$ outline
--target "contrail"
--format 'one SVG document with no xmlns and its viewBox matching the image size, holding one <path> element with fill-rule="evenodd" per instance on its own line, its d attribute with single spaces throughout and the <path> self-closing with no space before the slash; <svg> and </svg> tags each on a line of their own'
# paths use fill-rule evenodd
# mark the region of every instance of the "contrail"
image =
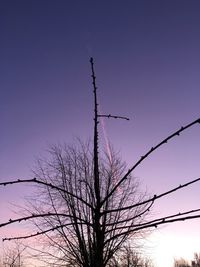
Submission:
<svg viewBox="0 0 200 267">
<path fill-rule="evenodd" d="M 110 163 L 112 166 L 112 155 L 110 145 L 108 140 L 108 136 L 107 136 L 105 124 L 104 119 L 103 117 L 100 117 L 100 123 L 102 130 L 105 143 L 105 147 L 107 152 Z M 112 181 L 113 186 L 115 186 L 117 182 L 118 178 L 117 176 L 116 178 L 115 172 L 114 170 L 113 175 L 113 183 Z M 117 187 L 117 192 L 121 193 L 122 192 L 120 186 L 118 189 Z"/>
<path fill-rule="evenodd" d="M 100 117 L 100 123 L 102 130 L 105 143 L 106 153 L 107 151 L 110 163 L 112 162 L 112 156 L 110 146 L 108 139 L 107 132 L 106 134 L 106 129 L 104 119 L 103 117 Z"/>
</svg>

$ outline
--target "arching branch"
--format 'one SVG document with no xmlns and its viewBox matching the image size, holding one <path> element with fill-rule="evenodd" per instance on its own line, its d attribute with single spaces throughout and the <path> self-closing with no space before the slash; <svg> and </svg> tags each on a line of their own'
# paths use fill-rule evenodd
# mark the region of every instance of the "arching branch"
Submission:
<svg viewBox="0 0 200 267">
<path fill-rule="evenodd" d="M 154 147 L 153 147 L 134 164 L 132 168 L 131 167 L 119 182 L 118 182 L 110 192 L 104 199 L 101 203 L 102 206 L 104 203 L 116 190 L 127 178 L 137 166 L 141 164 L 147 157 L 161 146 L 165 144 L 170 140 L 174 138 L 175 136 L 179 136 L 182 132 L 196 124 L 200 123 L 200 118 L 198 118 L 198 119 L 190 123 L 183 127 L 182 127 L 178 130 L 170 135 L 159 143 Z"/>
<path fill-rule="evenodd" d="M 200 181 L 200 178 L 198 178 L 181 185 L 180 185 L 170 190 L 165 192 L 158 195 L 155 195 L 151 198 L 138 203 L 136 203 L 132 205 L 124 207 L 121 207 L 117 209 L 106 210 L 102 212 L 102 215 L 107 213 L 111 213 L 124 210 L 128 210 L 148 203 L 154 201 L 154 202 L 159 199 L 174 192 L 190 185 L 199 181 Z"/>
<path fill-rule="evenodd" d="M 25 221 L 31 220 L 31 219 L 47 217 L 57 216 L 61 216 L 67 218 L 73 218 L 71 219 L 77 218 L 75 219 L 87 225 L 92 226 L 94 226 L 91 223 L 81 218 L 77 217 L 76 217 L 73 215 L 71 215 L 63 213 L 57 213 L 47 212 L 49 213 L 37 214 L 33 214 L 29 216 L 25 216 L 20 218 L 15 219 L 11 219 L 8 221 L 4 223 L 2 223 L 0 224 L 0 228 L 1 228 L 8 225 L 18 222 L 19 223 Z"/>
<path fill-rule="evenodd" d="M 200 218 L 200 214 L 197 215 L 187 216 L 179 218 L 169 219 L 162 219 L 162 221 L 154 222 L 156 223 L 151 223 L 136 227 L 137 228 L 132 228 L 126 231 L 124 231 L 120 233 L 113 236 L 105 241 L 105 245 L 111 241 L 111 240 L 116 239 L 127 234 L 131 234 L 131 233 L 135 232 L 149 228 L 156 228 L 160 225 L 162 225 L 176 222 L 190 220 Z M 127 227 L 130 228 L 130 226 Z"/>
<path fill-rule="evenodd" d="M 53 183 L 48 183 L 37 179 L 35 178 L 31 179 L 19 179 L 11 181 L 0 182 L 0 186 L 4 186 L 17 184 L 22 183 L 34 183 L 44 185 L 52 189 L 55 189 L 69 195 L 74 198 L 77 199 L 92 209 L 93 209 L 93 206 L 91 205 L 82 198 L 75 194 L 62 188 L 52 184 Z"/>
</svg>

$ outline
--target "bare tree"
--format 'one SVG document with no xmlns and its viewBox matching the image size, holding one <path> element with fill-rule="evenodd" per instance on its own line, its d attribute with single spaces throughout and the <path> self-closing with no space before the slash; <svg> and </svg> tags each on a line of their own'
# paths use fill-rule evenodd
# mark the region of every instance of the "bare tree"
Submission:
<svg viewBox="0 0 200 267">
<path fill-rule="evenodd" d="M 194 253 L 194 260 L 192 262 L 192 267 L 200 267 L 200 253 Z"/>
<path fill-rule="evenodd" d="M 117 253 L 113 258 L 109 265 L 109 267 L 152 267 L 154 266 L 152 260 L 148 257 L 141 254 L 141 252 L 136 251 L 134 247 L 133 247 L 129 244 L 125 245 L 120 251 L 120 253 Z"/>
<path fill-rule="evenodd" d="M 192 266 L 188 263 L 189 262 L 182 258 L 180 259 L 176 259 L 174 262 L 174 267 L 190 267 Z"/>
<path fill-rule="evenodd" d="M 200 267 L 200 254 L 196 253 L 194 253 L 194 258 L 191 262 L 191 264 L 189 264 L 189 262 L 183 258 L 179 259 L 176 259 L 174 262 L 174 267 Z"/>
<path fill-rule="evenodd" d="M 40 256 L 45 261 L 49 263 L 49 245 L 54 259 L 53 264 L 70 264 L 74 266 L 96 266 L 96 260 L 101 249 L 101 253 L 103 262 L 101 266 L 105 266 L 126 240 L 128 235 L 136 240 L 148 230 L 135 232 L 120 235 L 125 230 L 131 228 L 133 224 L 138 225 L 145 222 L 151 204 L 138 205 L 130 211 L 122 208 L 129 205 L 143 201 L 146 194 L 141 193 L 138 186 L 138 181 L 129 175 L 126 181 L 112 196 L 101 208 L 101 213 L 110 209 L 118 210 L 117 211 L 100 215 L 100 222 L 99 236 L 97 236 L 95 208 L 96 201 L 95 192 L 95 187 L 93 173 L 93 158 L 90 146 L 79 143 L 79 146 L 55 146 L 51 148 L 50 152 L 52 156 L 50 160 L 40 160 L 38 163 L 38 168 L 35 174 L 36 179 L 47 183 L 51 183 L 58 188 L 62 188 L 62 190 L 56 190 L 47 186 L 40 187 L 35 200 L 27 210 L 31 210 L 30 216 L 34 213 L 35 216 L 45 214 L 36 219 L 34 223 L 41 233 L 45 234 L 46 238 L 42 238 L 44 247 Z M 125 165 L 111 149 L 108 156 L 106 152 L 103 159 L 102 157 L 99 164 L 99 188 L 101 198 L 105 198 L 108 192 L 113 188 L 125 171 Z M 48 246 L 48 254 L 44 252 Z"/>
<path fill-rule="evenodd" d="M 23 254 L 26 247 L 25 247 L 17 242 L 15 242 L 15 244 L 11 247 L 4 247 L 2 259 L 2 267 L 23 267 L 25 266 L 24 261 L 24 256 Z"/>
<path fill-rule="evenodd" d="M 3 240 L 21 239 L 44 236 L 42 242 L 50 241 L 50 245 L 48 253 L 49 257 L 53 256 L 56 260 L 52 265 L 67 266 L 92 267 L 104 267 L 109 265 L 116 254 L 124 245 L 127 241 L 134 240 L 147 230 L 152 229 L 161 225 L 178 221 L 188 220 L 200 217 L 200 209 L 192 210 L 181 213 L 173 214 L 160 218 L 149 219 L 148 215 L 154 203 L 161 198 L 173 193 L 200 180 L 199 177 L 185 184 L 180 185 L 163 193 L 150 196 L 139 193 L 137 182 L 130 174 L 148 157 L 160 147 L 192 126 L 200 123 L 200 118 L 194 121 L 176 131 L 153 147 L 134 164 L 128 171 L 127 168 L 113 151 L 105 153 L 99 148 L 99 138 L 98 125 L 101 117 L 129 120 L 125 117 L 107 114 L 100 114 L 98 110 L 96 79 L 94 71 L 93 58 L 90 61 L 91 65 L 94 100 L 94 135 L 92 147 L 81 143 L 76 147 L 71 146 L 59 147 L 52 147 L 51 152 L 51 159 L 46 161 L 39 161 L 39 167 L 33 179 L 20 180 L 21 179 L 0 183 L 3 186 L 24 183 L 32 183 L 37 185 L 40 189 L 38 200 L 33 204 L 31 212 L 24 216 L 0 224 L 1 227 L 17 222 L 30 221 L 37 226 L 37 231 L 23 236 L 7 238 Z M 57 250 L 52 250 L 52 247 Z"/>
</svg>

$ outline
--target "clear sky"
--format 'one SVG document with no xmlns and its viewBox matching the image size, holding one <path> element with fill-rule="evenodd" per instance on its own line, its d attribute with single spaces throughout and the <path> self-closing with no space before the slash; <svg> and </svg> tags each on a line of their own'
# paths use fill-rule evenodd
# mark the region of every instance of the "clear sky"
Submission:
<svg viewBox="0 0 200 267">
<path fill-rule="evenodd" d="M 32 177 L 31 169 L 37 157 L 45 154 L 49 144 L 73 142 L 74 137 L 88 138 L 92 136 L 93 119 L 92 92 L 89 57 L 94 56 L 100 105 L 103 112 L 129 116 L 130 121 L 105 121 L 107 135 L 116 149 L 121 151 L 122 157 L 130 166 L 152 146 L 180 127 L 199 117 L 200 81 L 200 1 L 196 0 L 139 1 L 129 0 L 90 1 L 50 0 L 0 0 L 0 131 L 0 180 Z M 150 157 L 133 174 L 140 178 L 142 187 L 154 195 L 200 176 L 200 127 L 196 125 L 161 148 Z M 157 261 L 157 267 L 172 267 L 173 257 L 192 257 L 195 251 L 200 252 L 200 220 L 188 221 L 160 228 L 147 240 L 148 253 Z M 159 202 L 154 210 L 155 216 L 160 216 L 200 207 L 200 182 Z M 6 203 L 13 201 L 24 193 L 20 186 L 11 189 L 1 190 L 0 199 L 1 221 L 7 217 Z M 5 234 L 5 230 L 0 230 L 0 238 Z"/>
</svg>

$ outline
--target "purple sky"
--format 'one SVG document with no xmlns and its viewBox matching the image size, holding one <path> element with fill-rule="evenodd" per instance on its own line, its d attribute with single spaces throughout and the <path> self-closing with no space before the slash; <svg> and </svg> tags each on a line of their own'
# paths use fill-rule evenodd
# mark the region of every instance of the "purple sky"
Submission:
<svg viewBox="0 0 200 267">
<path fill-rule="evenodd" d="M 100 106 L 103 112 L 128 116 L 131 121 L 105 121 L 107 135 L 116 149 L 121 151 L 122 157 L 130 166 L 152 146 L 180 127 L 199 117 L 200 81 L 200 4 L 199 0 L 137 1 L 110 1 L 18 0 L 2 0 L 0 6 L 0 119 L 1 123 L 0 154 L 0 180 L 32 177 L 31 169 L 37 156 L 45 155 L 49 144 L 73 142 L 74 137 L 91 138 L 93 123 L 92 90 L 90 72 L 89 57 L 94 56 Z M 199 177 L 200 141 L 200 127 L 195 126 L 163 147 L 149 158 L 133 174 L 140 178 L 143 187 L 153 194 L 165 191 L 189 180 Z M 200 237 L 200 219 L 195 222 L 186 222 L 159 229 L 157 233 L 160 237 L 159 242 L 151 245 L 160 251 L 165 240 L 171 236 L 174 241 L 181 240 L 192 254 L 194 249 L 200 250 L 200 243 L 198 248 L 191 247 Z M 159 216 L 171 213 L 199 207 L 200 195 L 199 196 L 200 184 L 196 184 L 166 200 L 160 201 L 156 208 L 155 214 Z M 19 186 L 14 189 L 1 190 L 0 209 L 5 215 L 4 204 L 8 201 L 14 201 L 22 192 Z M 165 256 L 169 258 L 172 254 L 165 252 Z"/>
</svg>

